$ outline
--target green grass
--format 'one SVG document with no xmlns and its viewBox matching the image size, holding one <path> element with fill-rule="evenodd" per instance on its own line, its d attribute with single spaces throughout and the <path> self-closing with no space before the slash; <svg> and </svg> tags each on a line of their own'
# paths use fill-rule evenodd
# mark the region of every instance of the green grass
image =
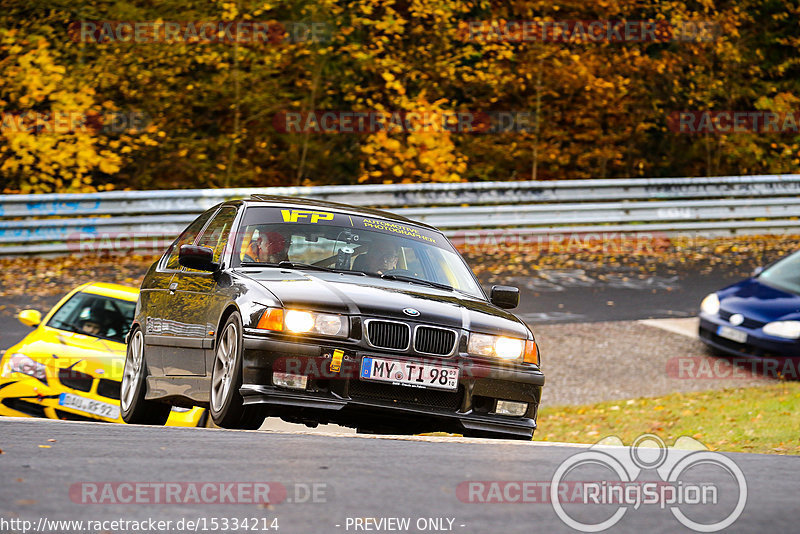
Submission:
<svg viewBox="0 0 800 534">
<path fill-rule="evenodd" d="M 626 445 L 630 445 L 639 435 L 646 433 L 657 434 L 671 447 L 679 436 L 690 436 L 705 444 L 709 449 L 730 452 L 747 452 L 800 455 L 800 382 L 783 382 L 766 386 L 691 393 L 677 393 L 659 397 L 634 399 L 579 406 L 542 407 L 534 440 L 586 443 L 594 443 L 608 436 L 619 436 Z"/>
</svg>

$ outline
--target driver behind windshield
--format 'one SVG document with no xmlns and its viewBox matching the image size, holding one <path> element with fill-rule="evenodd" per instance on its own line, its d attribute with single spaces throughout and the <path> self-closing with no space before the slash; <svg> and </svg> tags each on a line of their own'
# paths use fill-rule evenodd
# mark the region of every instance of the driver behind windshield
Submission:
<svg viewBox="0 0 800 534">
<path fill-rule="evenodd" d="M 278 263 L 282 261 L 288 261 L 288 251 L 290 240 L 291 239 L 277 232 L 261 232 L 256 229 L 243 257 L 243 261 L 247 262 L 270 263 Z"/>
<path fill-rule="evenodd" d="M 101 299 L 94 298 L 90 302 L 88 306 L 83 308 L 79 316 L 81 320 L 77 325 L 81 333 L 95 337 L 108 337 L 111 320 L 111 312 L 105 309 L 105 302 Z"/>
<path fill-rule="evenodd" d="M 399 258 L 399 247 L 388 241 L 380 239 L 372 243 L 368 252 L 355 260 L 353 270 L 360 270 L 372 273 L 383 274 L 396 269 Z"/>
<path fill-rule="evenodd" d="M 98 322 L 90 320 L 84 320 L 80 325 L 80 329 L 84 334 L 96 337 L 98 337 L 101 335 L 102 327 Z"/>
</svg>

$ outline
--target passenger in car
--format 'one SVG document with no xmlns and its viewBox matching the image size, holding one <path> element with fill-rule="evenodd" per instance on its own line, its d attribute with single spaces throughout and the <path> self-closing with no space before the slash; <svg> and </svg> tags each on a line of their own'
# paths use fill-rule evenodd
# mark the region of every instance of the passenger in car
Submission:
<svg viewBox="0 0 800 534">
<path fill-rule="evenodd" d="M 381 274 L 396 269 L 399 258 L 399 247 L 386 240 L 379 240 L 372 243 L 367 253 L 356 258 L 353 264 L 353 270 Z"/>
</svg>

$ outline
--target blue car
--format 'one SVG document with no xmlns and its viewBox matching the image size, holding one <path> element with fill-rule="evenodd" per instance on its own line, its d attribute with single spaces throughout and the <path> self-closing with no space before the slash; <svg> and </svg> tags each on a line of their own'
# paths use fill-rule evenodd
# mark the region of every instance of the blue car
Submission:
<svg viewBox="0 0 800 534">
<path fill-rule="evenodd" d="M 800 250 L 755 273 L 752 277 L 706 296 L 701 305 L 699 335 L 701 340 L 715 351 L 737 356 L 784 360 L 788 358 L 800 358 Z"/>
</svg>

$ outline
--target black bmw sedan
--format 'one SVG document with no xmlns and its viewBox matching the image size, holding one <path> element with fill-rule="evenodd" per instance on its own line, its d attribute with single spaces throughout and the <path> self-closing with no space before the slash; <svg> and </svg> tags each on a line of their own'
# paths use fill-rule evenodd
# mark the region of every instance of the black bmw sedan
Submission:
<svg viewBox="0 0 800 534">
<path fill-rule="evenodd" d="M 258 428 L 268 416 L 311 426 L 333 423 L 375 433 L 414 433 L 440 430 L 472 436 L 531 439 L 536 426 L 537 411 L 544 382 L 537 345 L 531 330 L 508 310 L 518 306 L 519 292 L 515 287 L 494 286 L 488 299 L 471 270 L 444 235 L 435 228 L 386 212 L 306 199 L 254 196 L 249 199 L 226 202 L 207 211 L 190 224 L 145 275 L 129 337 L 121 394 L 121 413 L 127 423 L 164 424 L 172 406 L 207 406 L 216 425 L 228 428 Z"/>
</svg>

